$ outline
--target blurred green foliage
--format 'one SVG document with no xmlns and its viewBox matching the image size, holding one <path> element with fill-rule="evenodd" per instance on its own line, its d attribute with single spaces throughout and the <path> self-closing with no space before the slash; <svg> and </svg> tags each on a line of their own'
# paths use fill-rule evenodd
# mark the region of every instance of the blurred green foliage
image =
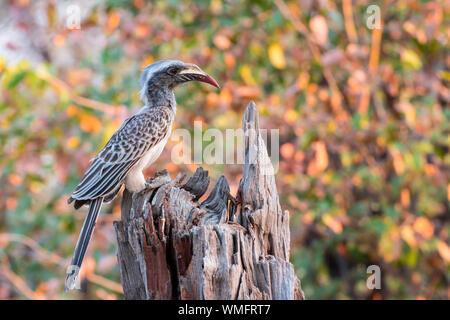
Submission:
<svg viewBox="0 0 450 320">
<path fill-rule="evenodd" d="M 218 80 L 222 87 L 220 92 L 198 85 L 188 84 L 177 91 L 178 111 L 175 128 L 192 129 L 194 120 L 203 120 L 203 128 L 240 128 L 244 108 L 248 101 L 255 100 L 261 115 L 261 128 L 280 128 L 281 159 L 277 180 L 282 207 L 291 213 L 291 259 L 301 280 L 306 297 L 310 299 L 449 299 L 450 250 L 449 177 L 450 60 L 448 55 L 449 7 L 445 1 L 289 1 L 166 1 L 156 2 L 115 0 L 84 7 L 80 30 L 68 30 L 64 25 L 65 14 L 56 1 L 44 0 L 38 3 L 47 23 L 38 25 L 32 18 L 35 3 L 11 0 L 6 6 L 16 28 L 39 45 L 33 49 L 42 58 L 38 61 L 11 62 L 0 57 L 0 181 L 0 298 L 121 298 L 112 221 L 120 219 L 120 198 L 104 209 L 98 223 L 85 266 L 85 291 L 62 295 L 65 274 L 85 213 L 84 209 L 76 211 L 65 203 L 88 165 L 88 161 L 103 145 L 125 117 L 139 106 L 138 81 L 140 67 L 157 60 L 171 58 L 196 63 Z M 195 171 L 196 165 L 174 166 L 169 151 L 176 142 L 170 141 L 160 159 L 147 172 L 148 176 L 165 167 L 172 173 Z M 235 194 L 241 173 L 239 166 L 207 166 L 214 179 L 225 173 Z M 368 290 L 366 267 L 379 264 L 382 274 L 382 290 Z M 367 28 L 367 6 L 377 3 L 381 8 L 382 30 Z M 21 46 L 11 43 L 0 51 L 12 55 Z"/>
</svg>

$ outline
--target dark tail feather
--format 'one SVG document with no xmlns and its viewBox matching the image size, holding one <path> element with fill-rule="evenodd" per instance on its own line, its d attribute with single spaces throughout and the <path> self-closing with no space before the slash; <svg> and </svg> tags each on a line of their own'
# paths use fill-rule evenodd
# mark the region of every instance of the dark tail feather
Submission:
<svg viewBox="0 0 450 320">
<path fill-rule="evenodd" d="M 67 276 L 65 286 L 65 291 L 74 289 L 77 282 L 78 275 L 90 240 L 94 229 L 103 200 L 103 197 L 101 197 L 91 201 L 88 212 L 82 227 L 75 249 L 71 264 L 67 271 Z"/>
</svg>

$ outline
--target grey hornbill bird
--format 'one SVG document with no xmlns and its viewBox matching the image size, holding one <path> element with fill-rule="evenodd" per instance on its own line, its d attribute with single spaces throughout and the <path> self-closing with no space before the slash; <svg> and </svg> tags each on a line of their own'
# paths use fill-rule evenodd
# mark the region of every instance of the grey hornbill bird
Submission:
<svg viewBox="0 0 450 320">
<path fill-rule="evenodd" d="M 162 60 L 146 66 L 142 72 L 140 79 L 140 96 L 145 105 L 138 113 L 124 121 L 122 125 L 113 135 L 96 157 L 91 160 L 91 164 L 81 181 L 69 199 L 68 203 L 75 201 L 74 206 L 77 209 L 84 205 L 88 205 L 89 209 L 79 236 L 71 264 L 68 268 L 65 289 L 69 290 L 74 288 L 79 271 L 95 226 L 99 211 L 103 202 L 108 202 L 115 198 L 124 183 L 130 192 L 138 192 L 146 188 L 146 182 L 142 170 L 155 161 L 162 151 L 170 135 L 172 125 L 176 111 L 176 102 L 173 90 L 180 84 L 191 81 L 199 81 L 207 83 L 219 88 L 218 83 L 210 76 L 194 64 L 189 64 L 174 60 Z"/>
</svg>

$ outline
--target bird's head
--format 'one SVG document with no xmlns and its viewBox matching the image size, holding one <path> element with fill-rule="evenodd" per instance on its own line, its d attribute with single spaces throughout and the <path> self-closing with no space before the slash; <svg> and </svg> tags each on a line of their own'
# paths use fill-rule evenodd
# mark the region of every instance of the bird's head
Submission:
<svg viewBox="0 0 450 320">
<path fill-rule="evenodd" d="M 140 79 L 141 90 L 140 91 L 141 98 L 145 103 L 148 95 L 154 93 L 150 91 L 165 89 L 173 90 L 177 86 L 185 82 L 194 81 L 204 82 L 216 87 L 220 88 L 216 80 L 195 65 L 176 60 L 161 60 L 146 66 L 143 70 Z"/>
</svg>

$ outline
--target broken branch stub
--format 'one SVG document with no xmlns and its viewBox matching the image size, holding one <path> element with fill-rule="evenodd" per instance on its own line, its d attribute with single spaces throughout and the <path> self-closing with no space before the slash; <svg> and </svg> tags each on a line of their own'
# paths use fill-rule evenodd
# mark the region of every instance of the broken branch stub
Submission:
<svg viewBox="0 0 450 320">
<path fill-rule="evenodd" d="M 245 165 L 236 198 L 231 195 L 228 183 L 224 176 L 220 177 L 204 202 L 199 202 L 209 186 L 208 172 L 200 167 L 184 185 L 185 176 L 179 175 L 172 181 L 167 171 L 158 172 L 149 182 L 152 187 L 138 194 L 132 194 L 125 190 L 122 202 L 122 219 L 114 223 L 117 237 L 119 269 L 126 299 L 304 299 L 300 283 L 289 260 L 290 241 L 289 224 L 289 212 L 281 210 L 272 166 L 259 130 L 258 112 L 253 101 L 246 108 L 243 122 Z"/>
</svg>

